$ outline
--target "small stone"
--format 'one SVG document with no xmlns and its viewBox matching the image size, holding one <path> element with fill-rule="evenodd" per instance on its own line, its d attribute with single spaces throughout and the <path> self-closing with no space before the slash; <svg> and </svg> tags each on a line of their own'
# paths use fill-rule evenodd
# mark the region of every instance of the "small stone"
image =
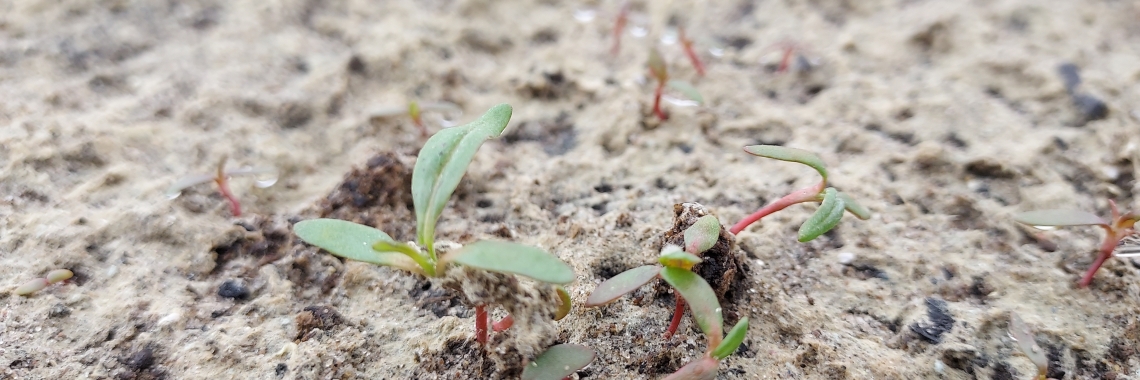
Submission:
<svg viewBox="0 0 1140 380">
<path fill-rule="evenodd" d="M 155 361 L 153 350 L 149 347 L 146 347 L 136 352 L 129 357 L 126 362 L 127 366 L 136 372 L 147 369 L 153 365 Z"/>
<path fill-rule="evenodd" d="M 856 256 L 854 253 L 848 252 L 842 252 L 838 254 L 838 260 L 840 264 L 846 265 L 851 264 L 855 260 Z"/>
<path fill-rule="evenodd" d="M 218 290 L 218 295 L 225 298 L 238 299 L 245 299 L 249 297 L 250 293 L 249 289 L 246 286 L 241 280 L 231 279 L 222 283 Z"/>
<path fill-rule="evenodd" d="M 68 316 L 71 312 L 69 308 L 62 304 L 57 303 L 50 308 L 48 314 L 48 318 L 60 318 Z"/>
</svg>

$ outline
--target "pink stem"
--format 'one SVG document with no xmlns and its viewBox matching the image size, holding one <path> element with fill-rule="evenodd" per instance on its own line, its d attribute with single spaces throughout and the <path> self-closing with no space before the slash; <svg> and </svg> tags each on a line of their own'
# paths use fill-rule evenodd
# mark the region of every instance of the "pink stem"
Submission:
<svg viewBox="0 0 1140 380">
<path fill-rule="evenodd" d="M 684 313 L 685 302 L 682 296 L 678 293 L 674 293 L 676 302 L 676 307 L 669 327 L 667 331 L 664 336 L 664 339 L 668 340 L 670 338 L 674 335 L 678 328 Z"/>
<path fill-rule="evenodd" d="M 629 9 L 629 4 L 627 1 L 622 7 L 616 20 L 613 33 L 614 42 L 611 48 L 611 54 L 615 56 L 620 52 L 621 37 L 628 19 Z"/>
<path fill-rule="evenodd" d="M 1089 286 L 1095 274 L 1107 259 L 1111 257 L 1111 250 L 1107 255 L 1102 251 L 1089 269 L 1082 278 L 1079 283 L 1079 287 L 1083 288 Z"/>
<path fill-rule="evenodd" d="M 685 54 L 687 55 L 698 74 L 698 75 L 703 77 L 705 74 L 705 69 L 703 64 L 693 49 L 692 45 L 692 41 L 687 38 L 684 33 L 684 29 L 681 29 L 680 34 L 680 38 Z"/>
<path fill-rule="evenodd" d="M 483 305 L 478 305 L 475 307 L 476 331 L 476 338 L 481 346 L 485 346 L 488 339 L 488 329 L 487 327 L 489 319 L 486 311 Z"/>
<path fill-rule="evenodd" d="M 512 316 L 508 314 L 508 315 L 501 320 L 492 324 L 492 329 L 496 332 L 501 332 L 506 330 L 513 326 L 514 321 Z"/>
<path fill-rule="evenodd" d="M 228 182 L 224 175 L 215 179 L 215 182 L 219 188 L 219 191 L 224 198 L 226 198 L 229 203 L 232 215 L 236 217 L 241 216 L 241 209 L 239 201 L 237 199 L 228 188 Z"/>
<path fill-rule="evenodd" d="M 653 111 L 659 119 L 663 121 L 667 119 L 667 117 L 661 109 L 660 106 L 660 102 L 663 92 L 664 82 L 660 82 L 655 91 L 655 98 L 654 100 Z"/>
<path fill-rule="evenodd" d="M 1098 256 L 1092 265 L 1079 282 L 1079 287 L 1084 288 L 1091 284 L 1095 274 L 1107 259 L 1111 258 L 1118 242 L 1123 237 L 1122 233 L 1119 233 L 1110 226 L 1105 226 L 1100 226 L 1106 230 L 1106 234 L 1099 251 Z"/>
<path fill-rule="evenodd" d="M 810 187 L 798 190 L 779 199 L 765 206 L 754 213 L 746 217 L 731 227 L 730 232 L 734 234 L 738 234 L 750 225 L 766 216 L 781 210 L 789 206 L 800 203 L 815 201 L 816 197 L 825 185 L 824 181 Z"/>
</svg>

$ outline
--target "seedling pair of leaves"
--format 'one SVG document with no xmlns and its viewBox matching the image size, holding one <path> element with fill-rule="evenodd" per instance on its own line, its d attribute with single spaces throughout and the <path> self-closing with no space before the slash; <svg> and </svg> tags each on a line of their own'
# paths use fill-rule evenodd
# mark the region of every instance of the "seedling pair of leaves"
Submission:
<svg viewBox="0 0 1140 380">
<path fill-rule="evenodd" d="M 229 178 L 235 176 L 262 175 L 270 175 L 268 179 L 258 180 L 256 186 L 263 188 L 271 186 L 276 183 L 276 171 L 271 168 L 254 168 L 246 167 L 235 169 L 226 169 L 227 157 L 223 155 L 218 164 L 214 174 L 197 174 L 178 179 L 166 192 L 167 199 L 175 199 L 187 188 L 209 182 L 214 182 L 218 188 L 219 192 L 228 202 L 232 215 L 236 217 L 241 215 L 241 206 L 239 201 L 229 188 Z"/>
<path fill-rule="evenodd" d="M 664 60 L 656 49 L 652 49 L 649 56 L 648 65 L 651 76 L 657 81 L 654 93 L 653 113 L 662 121 L 668 118 L 667 114 L 661 108 L 661 99 L 667 86 L 681 93 L 686 97 L 699 104 L 703 103 L 703 98 L 693 85 L 688 82 L 679 80 L 670 80 L 666 64 Z"/>
<path fill-rule="evenodd" d="M 511 117 L 512 109 L 509 105 L 503 104 L 492 108 L 476 121 L 465 125 L 441 130 L 429 139 L 422 148 L 414 166 L 411 186 L 417 222 L 417 240 L 413 243 L 398 242 L 385 233 L 372 227 L 335 219 L 319 219 L 302 221 L 294 225 L 294 232 L 304 241 L 344 258 L 397 268 L 429 277 L 443 277 L 449 265 L 460 265 L 488 271 L 528 277 L 538 281 L 558 285 L 568 284 L 576 278 L 573 271 L 567 264 L 540 248 L 510 242 L 486 240 L 472 243 L 440 256 L 435 245 L 435 230 L 438 219 L 480 145 L 485 141 L 501 135 Z M 487 343 L 488 319 L 485 305 L 476 305 L 476 338 L 482 344 Z M 562 304 L 555 319 L 563 318 L 570 310 L 570 297 L 563 288 L 557 287 Z M 497 331 L 509 328 L 514 321 L 509 316 L 495 326 Z"/>
<path fill-rule="evenodd" d="M 731 233 L 738 234 L 750 225 L 773 213 L 795 204 L 809 202 L 819 202 L 821 207 L 799 228 L 798 237 L 799 242 L 808 242 L 829 231 L 838 225 L 845 210 L 863 221 L 870 217 L 870 212 L 847 194 L 827 186 L 828 172 L 822 159 L 813 153 L 799 149 L 770 145 L 754 145 L 743 148 L 748 153 L 762 157 L 803 164 L 815 169 L 822 177 L 819 183 L 793 192 L 763 207 L 729 228 Z"/>
<path fill-rule="evenodd" d="M 748 326 L 748 318 L 743 318 L 724 337 L 722 309 L 712 288 L 698 275 L 690 270 L 702 260 L 698 255 L 713 247 L 718 240 L 721 226 L 714 216 L 708 215 L 700 218 L 684 232 L 684 248 L 673 245 L 664 247 L 658 260 L 661 265 L 646 265 L 623 272 L 599 285 L 586 300 L 586 307 L 592 307 L 605 305 L 659 277 L 663 279 L 674 288 L 677 308 L 665 338 L 671 337 L 677 329 L 687 300 L 694 319 L 708 340 L 709 347 L 703 358 L 688 364 L 667 378 L 673 380 L 715 379 L 718 362 L 733 353 L 742 342 Z"/>
<path fill-rule="evenodd" d="M 1110 200 L 1111 214 L 1111 220 L 1105 220 L 1098 216 L 1084 211 L 1074 210 L 1043 210 L 1026 212 L 1014 216 L 1017 222 L 1038 228 L 1043 227 L 1082 226 L 1098 226 L 1105 230 L 1106 234 L 1099 249 L 1097 257 L 1090 268 L 1078 283 L 1080 288 L 1087 287 L 1091 282 L 1095 274 L 1107 259 L 1118 256 L 1115 252 L 1119 242 L 1129 236 L 1135 233 L 1135 224 L 1140 218 L 1140 214 L 1133 212 L 1126 212 L 1122 214 L 1114 201 Z"/>
<path fill-rule="evenodd" d="M 64 281 L 73 277 L 73 272 L 66 269 L 58 269 L 50 271 L 44 278 L 39 278 L 28 281 L 16 289 L 15 288 L 14 294 L 22 296 L 29 296 L 34 293 L 43 289 L 50 285 Z"/>
</svg>

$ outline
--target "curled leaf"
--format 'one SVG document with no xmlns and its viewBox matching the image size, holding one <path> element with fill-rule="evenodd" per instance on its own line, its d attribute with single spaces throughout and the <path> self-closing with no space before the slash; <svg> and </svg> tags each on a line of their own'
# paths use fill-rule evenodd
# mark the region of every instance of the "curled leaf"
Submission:
<svg viewBox="0 0 1140 380">
<path fill-rule="evenodd" d="M 826 167 L 822 159 L 813 153 L 804 150 L 773 145 L 754 145 L 752 146 L 747 146 L 743 149 L 748 153 L 758 156 L 785 161 L 800 163 L 811 167 L 817 171 L 826 181 L 827 177 L 827 172 Z"/>
<path fill-rule="evenodd" d="M 392 241 L 391 237 L 378 229 L 342 220 L 332 219 L 313 219 L 296 223 L 293 228 L 296 235 L 309 244 L 322 248 L 334 255 L 350 259 L 381 265 L 391 266 L 417 273 L 423 273 L 416 263 L 403 254 L 395 252 L 377 252 L 372 248 L 375 243 L 382 241 Z"/>
<path fill-rule="evenodd" d="M 500 135 L 506 127 L 512 113 L 512 107 L 506 104 L 500 104 L 490 109 L 478 119 L 465 125 L 441 130 L 434 135 L 425 143 L 418 156 L 413 170 L 412 187 L 413 201 L 417 219 L 417 242 L 429 252 L 429 256 L 434 258 L 434 232 L 437 221 L 448 200 L 454 191 L 480 145 L 485 141 Z"/>
<path fill-rule="evenodd" d="M 1074 210 L 1040 210 L 1026 212 L 1015 215 L 1014 219 L 1020 223 L 1032 226 L 1072 226 L 1095 225 L 1107 225 L 1108 223 L 1098 216 L 1084 211 Z"/>
<path fill-rule="evenodd" d="M 593 307 L 603 305 L 613 301 L 625 294 L 631 292 L 644 285 L 657 276 L 661 272 L 661 267 L 654 265 L 647 265 L 628 270 L 617 275 L 605 281 L 597 286 L 587 299 L 585 303 L 585 307 Z"/>
<path fill-rule="evenodd" d="M 701 258 L 691 253 L 681 250 L 681 248 L 675 245 L 668 245 L 662 249 L 662 251 L 658 261 L 664 266 L 689 270 L 695 265 L 701 262 Z"/>
<path fill-rule="evenodd" d="M 827 188 L 824 192 L 824 197 L 820 206 L 814 214 L 803 224 L 799 230 L 799 242 L 805 242 L 810 241 L 829 231 L 839 223 L 843 214 L 845 207 L 843 200 L 837 196 L 837 191 L 833 188 Z"/>
<path fill-rule="evenodd" d="M 1009 335 L 1015 342 L 1021 351 L 1037 366 L 1039 375 L 1042 379 L 1047 371 L 1048 359 L 1042 348 L 1038 345 L 1032 332 L 1016 313 L 1010 312 Z"/>
<path fill-rule="evenodd" d="M 700 104 L 704 103 L 702 95 L 699 92 L 693 85 L 688 82 L 679 80 L 671 80 L 667 82 L 667 86 L 681 93 L 687 98 Z"/>
<path fill-rule="evenodd" d="M 743 341 L 748 329 L 748 325 L 749 321 L 747 317 L 744 317 L 730 330 L 723 341 L 711 352 L 711 356 L 718 360 L 722 360 L 734 353 L 739 346 Z"/>
<path fill-rule="evenodd" d="M 32 294 L 47 287 L 49 284 L 48 280 L 44 278 L 38 278 L 29 281 L 25 283 L 16 289 L 15 288 L 14 294 L 22 296 L 27 296 Z"/>
<path fill-rule="evenodd" d="M 65 269 L 57 269 L 49 272 L 46 277 L 47 281 L 52 284 L 67 280 L 73 277 L 73 272 L 69 270 Z"/>
<path fill-rule="evenodd" d="M 585 346 L 573 344 L 562 344 L 551 347 L 538 356 L 534 361 L 527 365 L 521 376 L 521 380 L 557 380 L 565 378 L 583 368 L 593 361 L 596 355 L 594 350 Z"/>
<path fill-rule="evenodd" d="M 570 296 L 566 289 L 561 286 L 555 286 L 556 291 L 559 297 L 561 302 L 559 308 L 556 313 L 554 320 L 558 321 L 562 319 L 567 315 L 568 315 L 572 308 L 572 301 Z"/>
<path fill-rule="evenodd" d="M 684 366 L 676 372 L 665 378 L 664 380 L 715 380 L 717 373 L 718 361 L 710 357 L 706 357 L 690 363 Z"/>
<path fill-rule="evenodd" d="M 838 192 L 837 195 L 843 202 L 846 210 L 861 220 L 866 220 L 870 218 L 871 214 L 869 210 L 854 200 L 848 193 L 842 192 Z"/>
<path fill-rule="evenodd" d="M 712 289 L 699 275 L 684 269 L 666 267 L 660 272 L 661 277 L 680 293 L 690 306 L 694 318 L 701 329 L 709 340 L 710 346 L 718 346 L 723 336 L 723 325 L 722 312 L 715 293 Z"/>
<path fill-rule="evenodd" d="M 435 268 L 428 258 L 423 255 L 420 250 L 413 246 L 405 243 L 397 242 L 393 240 L 380 240 L 372 245 L 372 250 L 383 253 L 394 252 L 406 255 L 410 259 L 417 263 L 429 276 L 434 276 L 436 271 Z"/>
<path fill-rule="evenodd" d="M 694 254 L 699 254 L 712 248 L 718 240 L 720 235 L 721 225 L 715 216 L 711 215 L 705 215 L 697 220 L 688 228 L 684 232 L 685 251 Z"/>
<path fill-rule="evenodd" d="M 573 282 L 575 278 L 573 270 L 564 262 L 540 248 L 511 242 L 485 240 L 469 244 L 447 255 L 442 261 L 455 263 L 475 268 L 496 272 L 526 276 L 539 281 L 555 284 L 567 284 Z"/>
</svg>

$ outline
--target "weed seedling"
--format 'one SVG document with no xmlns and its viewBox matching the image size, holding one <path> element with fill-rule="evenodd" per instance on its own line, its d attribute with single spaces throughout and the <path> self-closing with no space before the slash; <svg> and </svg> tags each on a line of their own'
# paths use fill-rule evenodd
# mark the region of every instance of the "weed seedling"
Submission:
<svg viewBox="0 0 1140 380">
<path fill-rule="evenodd" d="M 660 120 L 665 121 L 668 117 L 661 108 L 661 99 L 664 93 L 665 86 L 668 86 L 680 92 L 690 99 L 699 103 L 703 103 L 703 99 L 694 87 L 687 82 L 678 80 L 670 80 L 665 62 L 659 53 L 656 49 L 651 49 L 648 61 L 649 71 L 651 75 L 657 82 L 654 93 L 653 112 Z"/>
<path fill-rule="evenodd" d="M 422 103 L 415 101 L 410 101 L 406 107 L 394 106 L 384 107 L 372 112 L 371 116 L 375 118 L 384 118 L 405 115 L 411 120 L 420 132 L 423 138 L 427 138 L 431 134 L 426 125 L 423 119 L 423 112 L 444 112 L 457 113 L 462 110 L 459 106 L 453 103 L 443 101 L 437 102 L 426 102 Z"/>
<path fill-rule="evenodd" d="M 611 55 L 617 56 L 620 51 L 621 38 L 629 18 L 630 4 L 627 0 L 622 6 L 616 19 L 613 30 L 613 43 L 611 49 Z"/>
<path fill-rule="evenodd" d="M 45 278 L 39 278 L 29 281 L 17 288 L 14 292 L 16 295 L 25 296 L 29 296 L 34 293 L 43 289 L 52 284 L 58 283 L 66 280 L 72 278 L 74 274 L 70 270 L 64 269 L 57 269 L 49 272 Z"/>
<path fill-rule="evenodd" d="M 521 380 L 552 380 L 567 379 L 572 374 L 588 365 L 596 357 L 596 352 L 589 347 L 573 344 L 561 344 L 552 347 L 538 356 L 535 360 L 526 366 L 521 376 Z"/>
<path fill-rule="evenodd" d="M 744 147 L 745 152 L 758 156 L 803 164 L 816 170 L 823 177 L 819 183 L 793 192 L 763 207 L 729 228 L 731 233 L 738 234 L 750 225 L 771 214 L 795 204 L 809 202 L 821 202 L 820 208 L 800 227 L 798 241 L 803 242 L 810 241 L 834 228 L 839 222 L 845 210 L 860 219 L 865 220 L 870 217 L 870 212 L 847 194 L 827 186 L 828 173 L 822 159 L 810 152 L 798 149 L 769 145 L 756 145 Z"/>
<path fill-rule="evenodd" d="M 1110 199 L 1111 220 L 1107 221 L 1091 213 L 1075 210 L 1043 210 L 1026 212 L 1014 216 L 1017 222 L 1038 228 L 1069 226 L 1098 226 L 1105 230 L 1106 234 L 1099 249 L 1097 257 L 1092 265 L 1079 282 L 1079 287 L 1087 287 L 1091 282 L 1095 274 L 1107 259 L 1112 258 L 1119 242 L 1135 232 L 1135 224 L 1140 218 L 1140 214 L 1129 212 L 1121 214 L 1115 202 Z M 1115 254 L 1122 257 L 1140 256 L 1140 254 Z"/>
<path fill-rule="evenodd" d="M 439 256 L 435 244 L 435 230 L 438 219 L 480 145 L 485 141 L 501 135 L 511 117 L 512 109 L 509 105 L 503 104 L 492 108 L 479 119 L 466 125 L 444 129 L 432 136 L 422 148 L 414 166 L 411 187 L 417 224 L 417 241 L 406 243 L 398 242 L 378 229 L 337 219 L 318 219 L 299 222 L 294 227 L 294 232 L 303 240 L 340 257 L 393 267 L 429 277 L 443 277 L 448 267 L 453 264 L 481 270 L 528 277 L 538 281 L 558 285 L 567 284 L 576 279 L 573 271 L 567 264 L 540 248 L 510 242 L 483 240 L 466 245 Z M 480 345 L 487 342 L 489 318 L 484 304 L 475 303 L 476 337 Z M 557 287 L 562 304 L 555 318 L 559 319 L 570 311 L 569 294 Z M 497 330 L 509 328 L 513 323 L 513 318 L 509 317 L 494 325 Z"/>
<path fill-rule="evenodd" d="M 1036 366 L 1038 371 L 1033 380 L 1045 380 L 1047 375 L 1048 365 L 1048 359 L 1045 353 L 1037 343 L 1032 332 L 1029 328 L 1019 317 L 1016 313 L 1010 311 L 1009 332 L 1009 336 L 1016 344 L 1023 354 L 1027 356 Z"/>
<path fill-rule="evenodd" d="M 214 174 L 198 174 L 185 177 L 177 181 L 167 190 L 166 195 L 168 199 L 176 199 L 186 188 L 213 181 L 218 188 L 220 193 L 229 203 L 231 214 L 236 217 L 241 216 L 241 204 L 231 191 L 229 187 L 229 178 L 234 176 L 255 175 L 266 177 L 255 182 L 256 186 L 262 188 L 269 187 L 276 183 L 276 170 L 269 168 L 255 168 L 245 167 L 237 169 L 226 170 L 227 156 L 223 155 L 218 164 Z"/>
<path fill-rule="evenodd" d="M 681 45 L 686 55 L 697 72 L 698 75 L 703 77 L 705 74 L 705 67 L 693 48 L 693 41 L 686 37 L 685 28 L 679 28 L 678 33 L 679 33 L 678 38 Z"/>
<path fill-rule="evenodd" d="M 777 73 L 783 73 L 788 71 L 791 67 L 794 59 L 796 63 L 796 67 L 803 69 L 807 69 L 811 67 L 811 63 L 800 54 L 805 48 L 797 43 L 785 40 L 774 44 L 766 48 L 764 54 L 774 51 L 779 51 L 782 53 L 780 61 L 775 71 Z"/>
</svg>

